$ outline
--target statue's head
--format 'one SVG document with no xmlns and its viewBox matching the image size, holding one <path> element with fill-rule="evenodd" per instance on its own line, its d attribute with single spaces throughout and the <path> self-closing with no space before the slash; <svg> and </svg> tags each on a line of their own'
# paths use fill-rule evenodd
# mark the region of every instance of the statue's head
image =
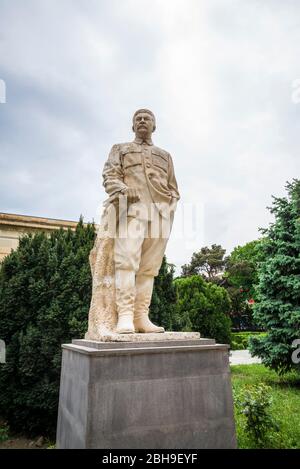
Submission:
<svg viewBox="0 0 300 469">
<path fill-rule="evenodd" d="M 132 129 L 138 137 L 145 138 L 149 138 L 156 128 L 156 123 L 154 114 L 150 110 L 146 109 L 139 109 L 134 113 L 133 118 L 133 125 Z"/>
</svg>

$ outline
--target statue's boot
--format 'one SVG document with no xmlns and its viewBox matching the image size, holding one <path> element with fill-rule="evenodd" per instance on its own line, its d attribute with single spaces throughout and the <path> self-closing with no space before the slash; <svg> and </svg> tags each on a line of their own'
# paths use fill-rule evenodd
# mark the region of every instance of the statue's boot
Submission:
<svg viewBox="0 0 300 469">
<path fill-rule="evenodd" d="M 153 288 L 154 280 L 154 276 L 142 275 L 136 275 L 136 294 L 134 308 L 134 322 L 135 332 L 148 333 L 159 333 L 164 332 L 164 328 L 156 326 L 150 321 L 149 316 L 149 308 L 151 300 Z"/>
<path fill-rule="evenodd" d="M 116 307 L 118 316 L 118 320 L 116 328 L 116 332 L 120 334 L 134 333 L 135 330 L 133 322 L 134 312 L 135 288 L 135 272 L 130 270 L 116 270 L 115 276 L 116 280 Z"/>
</svg>

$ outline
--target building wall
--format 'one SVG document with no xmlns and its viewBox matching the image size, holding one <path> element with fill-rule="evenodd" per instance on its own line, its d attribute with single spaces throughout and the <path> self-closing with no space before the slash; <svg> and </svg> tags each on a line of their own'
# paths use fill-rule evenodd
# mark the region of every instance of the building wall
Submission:
<svg viewBox="0 0 300 469">
<path fill-rule="evenodd" d="M 59 229 L 59 228 L 75 230 L 77 223 L 76 221 L 60 220 L 22 215 L 3 213 L 0 212 L 0 262 L 12 251 L 10 250 L 17 248 L 19 243 L 19 239 L 22 235 L 30 233 L 42 232 L 51 233 L 51 231 Z"/>
</svg>

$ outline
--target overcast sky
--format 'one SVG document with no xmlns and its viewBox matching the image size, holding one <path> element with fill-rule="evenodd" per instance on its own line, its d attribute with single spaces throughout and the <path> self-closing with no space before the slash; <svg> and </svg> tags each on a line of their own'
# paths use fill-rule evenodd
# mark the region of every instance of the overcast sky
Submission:
<svg viewBox="0 0 300 469">
<path fill-rule="evenodd" d="M 86 221 L 99 220 L 101 205 L 106 196 L 102 186 L 102 168 L 112 144 L 132 140 L 131 121 L 133 112 L 140 107 L 150 108 L 157 116 L 157 130 L 153 136 L 154 143 L 172 154 L 181 197 L 173 233 L 167 249 L 168 261 L 179 266 L 189 261 L 193 251 L 204 245 L 215 243 L 221 244 L 230 252 L 234 246 L 258 238 L 258 226 L 267 226 L 271 219 L 266 207 L 271 204 L 271 194 L 283 196 L 285 182 L 299 176 L 300 90 L 300 1 L 294 0 L 0 0 L 0 78 L 6 85 L 6 104 L 0 104 L 0 211 L 14 213 L 77 220 L 81 213 Z M 181 232 L 182 220 L 189 225 L 193 203 L 197 217 L 193 235 Z"/>
</svg>

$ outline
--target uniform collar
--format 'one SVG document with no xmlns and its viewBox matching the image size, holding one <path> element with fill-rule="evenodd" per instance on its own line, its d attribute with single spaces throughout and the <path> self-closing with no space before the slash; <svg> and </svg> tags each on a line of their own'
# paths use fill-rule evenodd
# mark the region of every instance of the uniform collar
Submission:
<svg viewBox="0 0 300 469">
<path fill-rule="evenodd" d="M 142 145 L 144 143 L 151 146 L 153 145 L 152 139 L 151 138 L 143 140 L 142 138 L 137 137 L 134 139 L 134 143 Z"/>
</svg>

